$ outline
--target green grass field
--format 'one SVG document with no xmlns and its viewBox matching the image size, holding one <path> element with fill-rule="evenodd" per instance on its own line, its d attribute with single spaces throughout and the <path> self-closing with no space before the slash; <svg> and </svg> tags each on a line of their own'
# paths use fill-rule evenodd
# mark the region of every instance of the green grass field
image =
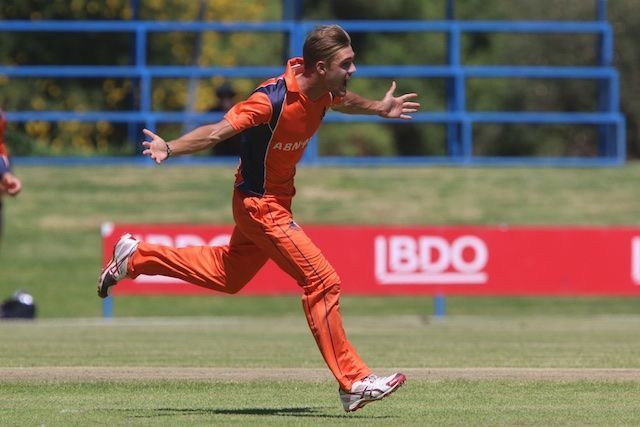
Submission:
<svg viewBox="0 0 640 427">
<path fill-rule="evenodd" d="M 197 318 L 128 318 L 107 322 L 92 320 L 45 320 L 32 323 L 0 324 L 0 341 L 4 342 L 0 360 L 0 424 L 5 425 L 342 425 L 639 425 L 637 402 L 640 390 L 640 316 L 622 315 L 585 316 L 454 316 L 437 323 L 420 316 L 346 316 L 345 323 L 354 344 L 377 372 L 389 373 L 399 369 L 409 375 L 406 385 L 389 398 L 349 415 L 342 413 L 335 384 L 328 374 L 301 315 L 272 317 L 236 316 Z"/>
<path fill-rule="evenodd" d="M 119 297 L 115 302 L 116 320 L 101 320 L 101 303 L 95 295 L 95 282 L 100 266 L 100 224 L 105 221 L 138 222 L 230 223 L 231 167 L 79 167 L 66 168 L 18 167 L 25 189 L 18 199 L 6 201 L 6 227 L 0 254 L 0 298 L 22 287 L 34 295 L 40 313 L 36 322 L 0 322 L 0 425 L 398 425 L 640 425 L 637 404 L 640 392 L 640 301 L 635 298 L 447 298 L 447 317 L 434 319 L 430 297 L 344 297 L 341 304 L 347 333 L 366 361 L 381 375 L 403 369 L 408 376 L 407 384 L 391 397 L 348 416 L 342 411 L 334 384 L 309 333 L 298 297 Z M 486 169 L 422 168 L 300 169 L 294 212 L 299 223 L 469 224 L 638 225 L 640 200 L 637 196 L 640 164 L 616 169 Z"/>
</svg>

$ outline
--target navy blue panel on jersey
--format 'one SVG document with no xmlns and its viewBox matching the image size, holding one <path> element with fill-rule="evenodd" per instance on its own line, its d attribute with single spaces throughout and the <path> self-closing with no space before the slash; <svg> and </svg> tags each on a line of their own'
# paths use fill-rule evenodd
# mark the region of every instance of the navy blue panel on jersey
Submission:
<svg viewBox="0 0 640 427">
<path fill-rule="evenodd" d="M 265 192 L 265 160 L 270 142 L 280 117 L 287 91 L 286 84 L 284 78 L 280 78 L 274 83 L 257 89 L 253 92 L 261 92 L 267 95 L 272 105 L 272 115 L 269 123 L 260 125 L 247 129 L 240 134 L 241 142 L 241 163 L 240 172 L 243 178 L 242 182 L 238 185 L 238 189 L 246 193 L 262 196 Z"/>
</svg>

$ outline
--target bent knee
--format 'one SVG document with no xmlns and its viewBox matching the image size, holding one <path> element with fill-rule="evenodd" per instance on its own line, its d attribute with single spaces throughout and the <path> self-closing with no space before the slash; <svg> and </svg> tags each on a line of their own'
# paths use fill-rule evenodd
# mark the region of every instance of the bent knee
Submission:
<svg viewBox="0 0 640 427">
<path fill-rule="evenodd" d="M 334 293 L 339 294 L 341 290 L 341 281 L 339 276 L 335 273 L 327 277 L 312 277 L 307 280 L 306 283 L 300 283 L 300 286 L 304 289 L 305 293 L 309 293 L 316 292 L 320 290 L 327 293 Z"/>
<path fill-rule="evenodd" d="M 211 287 L 212 289 L 228 294 L 236 294 L 243 288 L 246 283 L 246 282 L 242 283 L 238 282 L 227 282 L 222 285 L 223 286 L 217 285 L 215 285 Z"/>
<path fill-rule="evenodd" d="M 243 287 L 244 286 L 238 286 L 236 287 L 226 287 L 224 291 L 225 293 L 233 295 L 233 294 L 237 294 Z"/>
<path fill-rule="evenodd" d="M 248 281 L 246 280 L 229 280 L 229 278 L 221 277 L 210 277 L 205 280 L 201 283 L 196 283 L 209 289 L 227 294 L 236 294 L 245 286 Z"/>
</svg>

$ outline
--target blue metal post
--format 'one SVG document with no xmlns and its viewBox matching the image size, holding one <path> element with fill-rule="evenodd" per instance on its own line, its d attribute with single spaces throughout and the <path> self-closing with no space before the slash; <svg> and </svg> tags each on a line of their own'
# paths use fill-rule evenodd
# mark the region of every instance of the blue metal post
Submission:
<svg viewBox="0 0 640 427">
<path fill-rule="evenodd" d="M 156 131 L 154 122 L 153 124 L 149 118 L 152 110 L 152 78 L 146 66 L 146 50 L 147 34 L 145 26 L 139 26 L 136 30 L 136 66 L 139 72 L 140 90 L 139 94 L 140 100 L 139 104 L 140 112 L 146 116 L 145 126 L 149 129 Z"/>
<path fill-rule="evenodd" d="M 285 53 L 285 62 L 289 57 L 302 56 L 303 46 L 306 35 L 305 29 L 301 22 L 303 15 L 303 0 L 283 0 L 283 20 L 291 22 L 289 34 L 288 52 Z M 307 164 L 313 164 L 317 163 L 318 155 L 318 138 L 317 133 L 311 138 L 302 158 L 302 163 Z"/>
<path fill-rule="evenodd" d="M 103 300 L 102 306 L 103 312 L 103 318 L 106 319 L 111 319 L 113 316 L 113 297 L 110 296 L 104 299 Z"/>
<path fill-rule="evenodd" d="M 460 76 L 457 72 L 453 77 L 447 79 L 446 86 L 447 108 L 449 112 L 456 111 L 460 111 L 461 106 L 460 101 Z M 452 29 L 447 34 L 447 62 L 450 67 L 460 67 L 460 32 L 456 29 Z M 447 124 L 447 152 L 453 159 L 460 155 L 460 123 L 451 122 Z M 446 19 L 449 21 L 455 21 L 455 0 L 446 0 Z"/>
<path fill-rule="evenodd" d="M 607 0 L 596 0 L 597 3 L 596 6 L 597 19 L 600 21 L 605 21 L 607 18 Z"/>
<path fill-rule="evenodd" d="M 289 58 L 295 56 L 301 56 L 302 52 L 302 43 L 298 40 L 301 36 L 299 23 L 303 15 L 303 7 L 302 0 L 282 0 L 283 16 L 283 20 L 291 22 L 292 24 L 289 31 L 288 38 L 288 47 L 285 42 L 285 50 L 283 57 L 283 61 L 285 61 Z"/>
<path fill-rule="evenodd" d="M 308 143 L 308 145 L 305 151 L 301 160 L 303 164 L 310 165 L 317 165 L 319 156 L 318 151 L 318 132 L 311 137 Z"/>
<path fill-rule="evenodd" d="M 613 136 L 611 130 L 614 125 L 604 124 L 598 125 L 598 155 L 608 157 L 612 155 L 612 151 L 615 149 Z M 597 49 L 598 65 L 603 66 L 610 66 L 612 57 L 612 36 L 609 32 L 599 33 L 597 40 Z M 598 105 L 597 107 L 599 112 L 605 112 L 612 111 L 612 107 L 610 104 L 610 86 L 612 83 L 611 79 L 599 79 L 597 83 L 597 101 Z M 601 22 L 605 22 L 607 18 L 607 0 L 596 0 L 596 10 L 597 20 Z"/>
<path fill-rule="evenodd" d="M 434 316 L 439 319 L 444 318 L 446 309 L 445 296 L 442 294 L 438 294 L 434 296 Z"/>
<path fill-rule="evenodd" d="M 296 21 L 291 33 L 290 44 L 291 56 L 302 56 L 304 41 L 306 37 L 307 31 L 311 29 L 309 26 L 304 24 L 300 21 Z M 316 134 L 312 136 L 302 158 L 302 162 L 307 165 L 312 164 L 317 164 L 319 159 L 318 134 L 317 132 Z"/>
<path fill-rule="evenodd" d="M 287 21 L 288 20 L 298 20 L 302 19 L 303 9 L 303 4 L 302 0 L 282 0 L 283 10 L 283 20 Z"/>
<path fill-rule="evenodd" d="M 128 122 L 127 127 L 128 142 L 136 144 L 136 143 L 140 137 L 142 124 L 138 122 Z M 131 33 L 129 36 L 129 51 L 130 63 L 137 66 L 138 52 L 139 46 L 137 41 L 138 35 Z M 139 109 L 139 98 L 134 94 L 139 93 L 140 87 L 139 79 L 132 79 L 131 110 L 134 111 Z M 132 12 L 132 20 L 137 22 L 140 18 L 140 0 L 130 0 L 130 5 Z M 138 150 L 136 146 L 136 153 Z"/>
<path fill-rule="evenodd" d="M 455 0 L 446 0 L 446 6 L 445 4 L 446 12 L 445 11 L 447 20 L 451 20 L 455 19 Z"/>
<path fill-rule="evenodd" d="M 141 73 L 140 86 L 140 107 L 141 113 L 147 117 L 151 117 L 149 113 L 151 113 L 152 107 L 151 96 L 152 86 L 151 81 L 152 81 L 151 77 L 148 72 L 144 71 Z M 147 120 L 145 124 L 146 127 L 151 130 L 156 130 L 154 126 L 153 128 L 150 120 Z"/>
<path fill-rule="evenodd" d="M 617 163 L 622 165 L 626 156 L 625 147 L 626 149 L 626 132 L 625 121 L 621 116 L 616 125 L 616 139 Z"/>
<path fill-rule="evenodd" d="M 461 123 L 462 145 L 462 159 L 463 163 L 468 165 L 472 164 L 473 155 L 472 130 L 472 123 L 470 119 L 466 119 Z"/>
</svg>

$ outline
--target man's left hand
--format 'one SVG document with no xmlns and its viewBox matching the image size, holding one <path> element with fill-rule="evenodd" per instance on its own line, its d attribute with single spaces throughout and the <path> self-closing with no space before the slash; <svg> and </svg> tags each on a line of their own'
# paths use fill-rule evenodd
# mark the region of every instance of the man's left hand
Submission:
<svg viewBox="0 0 640 427">
<path fill-rule="evenodd" d="M 417 111 L 420 106 L 420 103 L 407 101 L 418 96 L 416 93 L 409 93 L 397 97 L 393 95 L 396 88 L 396 83 L 394 80 L 381 102 L 383 107 L 380 116 L 387 118 L 399 118 L 409 120 L 413 117 L 408 113 L 413 113 Z"/>
</svg>

